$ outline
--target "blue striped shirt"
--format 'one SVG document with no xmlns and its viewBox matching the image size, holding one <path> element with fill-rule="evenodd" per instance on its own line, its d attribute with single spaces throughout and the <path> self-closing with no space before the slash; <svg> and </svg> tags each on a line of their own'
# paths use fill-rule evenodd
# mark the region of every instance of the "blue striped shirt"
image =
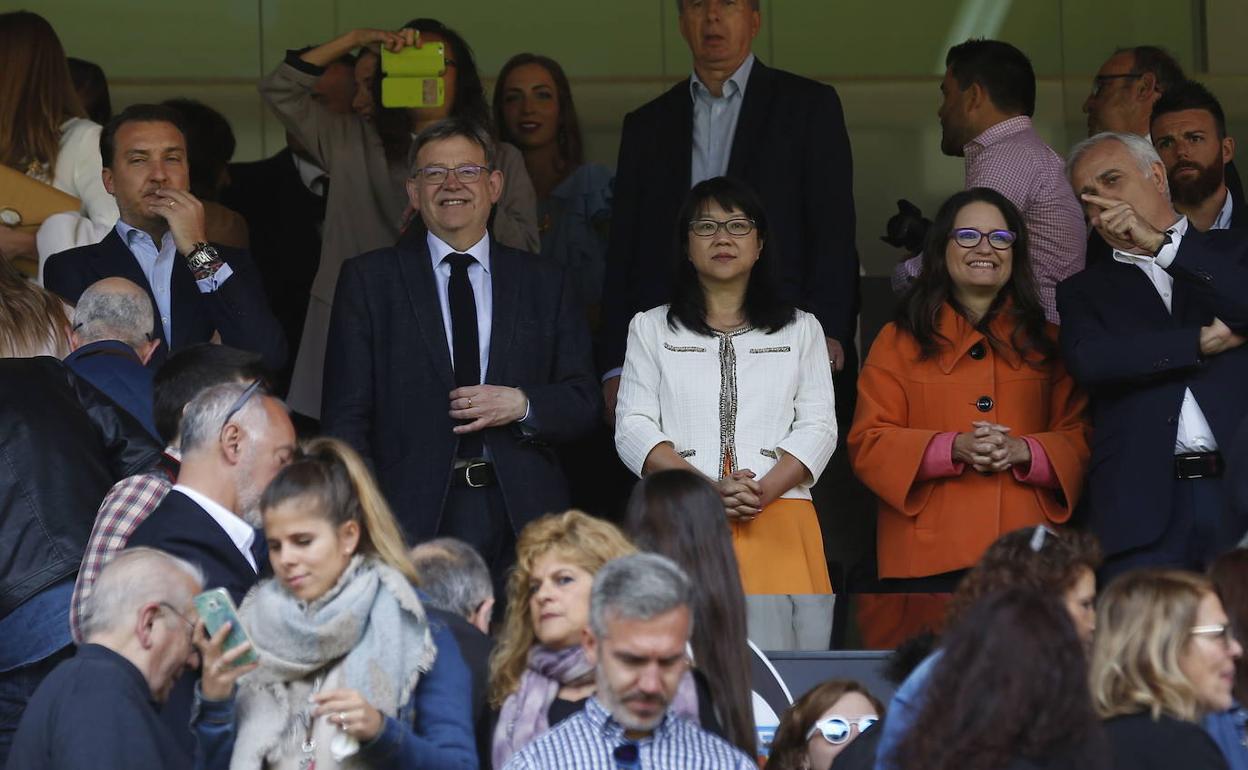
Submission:
<svg viewBox="0 0 1248 770">
<path fill-rule="evenodd" d="M 669 712 L 649 737 L 635 743 L 637 760 L 630 763 L 622 763 L 615 758 L 615 750 L 628 742 L 624 727 L 615 721 L 595 697 L 590 697 L 582 711 L 570 717 L 514 755 L 502 770 L 757 770 L 758 764 L 726 741 Z"/>
</svg>

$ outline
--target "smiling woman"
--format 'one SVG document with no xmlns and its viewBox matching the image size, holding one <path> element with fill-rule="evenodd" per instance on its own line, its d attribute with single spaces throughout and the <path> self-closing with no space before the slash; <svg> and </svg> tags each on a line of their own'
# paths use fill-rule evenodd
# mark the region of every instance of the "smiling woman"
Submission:
<svg viewBox="0 0 1248 770">
<path fill-rule="evenodd" d="M 901 301 L 895 320 L 877 336 L 859 381 L 859 402 L 848 442 L 854 470 L 879 499 L 878 538 L 879 576 L 885 579 L 922 578 L 908 587 L 917 594 L 945 594 L 920 611 L 909 605 L 904 582 L 892 586 L 899 592 L 871 597 L 865 617 L 876 617 L 896 635 L 877 638 L 870 623 L 865 631 L 870 642 L 885 645 L 939 624 L 947 597 L 963 570 L 976 562 L 993 539 L 1013 529 L 1068 520 L 1080 494 L 1089 454 L 1086 400 L 1057 358 L 1056 327 L 1046 323 L 1037 295 L 1028 254 L 1028 235 L 1020 213 L 1006 198 L 988 188 L 974 188 L 957 193 L 943 204 L 931 228 L 920 276 Z"/>
</svg>

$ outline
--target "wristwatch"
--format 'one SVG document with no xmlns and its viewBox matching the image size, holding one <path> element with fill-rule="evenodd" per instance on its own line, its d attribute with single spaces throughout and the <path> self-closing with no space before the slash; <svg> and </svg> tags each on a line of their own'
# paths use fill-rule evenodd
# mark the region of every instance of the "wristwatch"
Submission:
<svg viewBox="0 0 1248 770">
<path fill-rule="evenodd" d="M 186 262 L 197 280 L 211 277 L 222 264 L 220 257 L 216 249 L 204 241 L 193 244 L 192 249 L 186 256 Z"/>
</svg>

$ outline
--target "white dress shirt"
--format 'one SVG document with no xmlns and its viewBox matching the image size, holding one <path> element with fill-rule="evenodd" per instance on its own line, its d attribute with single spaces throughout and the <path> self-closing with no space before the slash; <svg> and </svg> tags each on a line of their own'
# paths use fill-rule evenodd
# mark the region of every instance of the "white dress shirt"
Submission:
<svg viewBox="0 0 1248 770">
<path fill-rule="evenodd" d="M 1152 282 L 1167 310 L 1171 311 L 1174 279 L 1166 270 L 1172 263 L 1188 227 L 1188 219 L 1184 216 L 1167 230 L 1170 240 L 1155 257 L 1132 254 L 1113 250 L 1114 260 L 1138 266 Z M 1195 452 L 1211 452 L 1218 448 L 1213 432 L 1190 388 L 1185 391 L 1178 419 L 1178 426 L 1174 450 L 1176 454 Z"/>
<path fill-rule="evenodd" d="M 618 400 L 615 442 L 622 461 L 638 476 L 651 449 L 665 441 L 700 472 L 715 480 L 725 476 L 725 470 L 751 469 L 761 479 L 785 452 L 794 455 L 810 472 L 812 476 L 783 494 L 785 498 L 810 499 L 809 489 L 827 465 L 837 442 L 833 387 L 822 327 L 814 316 L 798 310 L 794 321 L 772 335 L 752 328 L 711 337 L 698 335 L 682 327 L 672 330 L 667 323 L 667 305 L 636 315 L 631 322 Z"/>
<path fill-rule="evenodd" d="M 240 517 L 212 499 L 189 487 L 178 484 L 173 486 L 171 491 L 178 491 L 190 498 L 204 510 L 224 531 L 251 567 L 258 573 L 259 569 L 251 550 L 256 534 L 255 529 Z"/>
<path fill-rule="evenodd" d="M 693 119 L 691 173 L 691 186 L 707 179 L 726 174 L 745 91 L 755 58 L 751 52 L 729 79 L 723 83 L 721 97 L 714 96 L 694 71 L 690 80 L 690 88 L 693 101 Z"/>
</svg>

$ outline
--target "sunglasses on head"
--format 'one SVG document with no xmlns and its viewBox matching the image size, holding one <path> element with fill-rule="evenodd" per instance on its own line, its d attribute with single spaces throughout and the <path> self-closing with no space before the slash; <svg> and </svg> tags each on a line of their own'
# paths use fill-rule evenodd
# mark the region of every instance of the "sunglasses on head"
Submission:
<svg viewBox="0 0 1248 770">
<path fill-rule="evenodd" d="M 856 719 L 849 719 L 836 715 L 819 721 L 806 733 L 806 741 L 817 733 L 821 733 L 825 740 L 834 745 L 839 745 L 849 740 L 854 726 L 856 725 L 859 735 L 878 721 L 878 715 L 865 715 Z"/>
</svg>

